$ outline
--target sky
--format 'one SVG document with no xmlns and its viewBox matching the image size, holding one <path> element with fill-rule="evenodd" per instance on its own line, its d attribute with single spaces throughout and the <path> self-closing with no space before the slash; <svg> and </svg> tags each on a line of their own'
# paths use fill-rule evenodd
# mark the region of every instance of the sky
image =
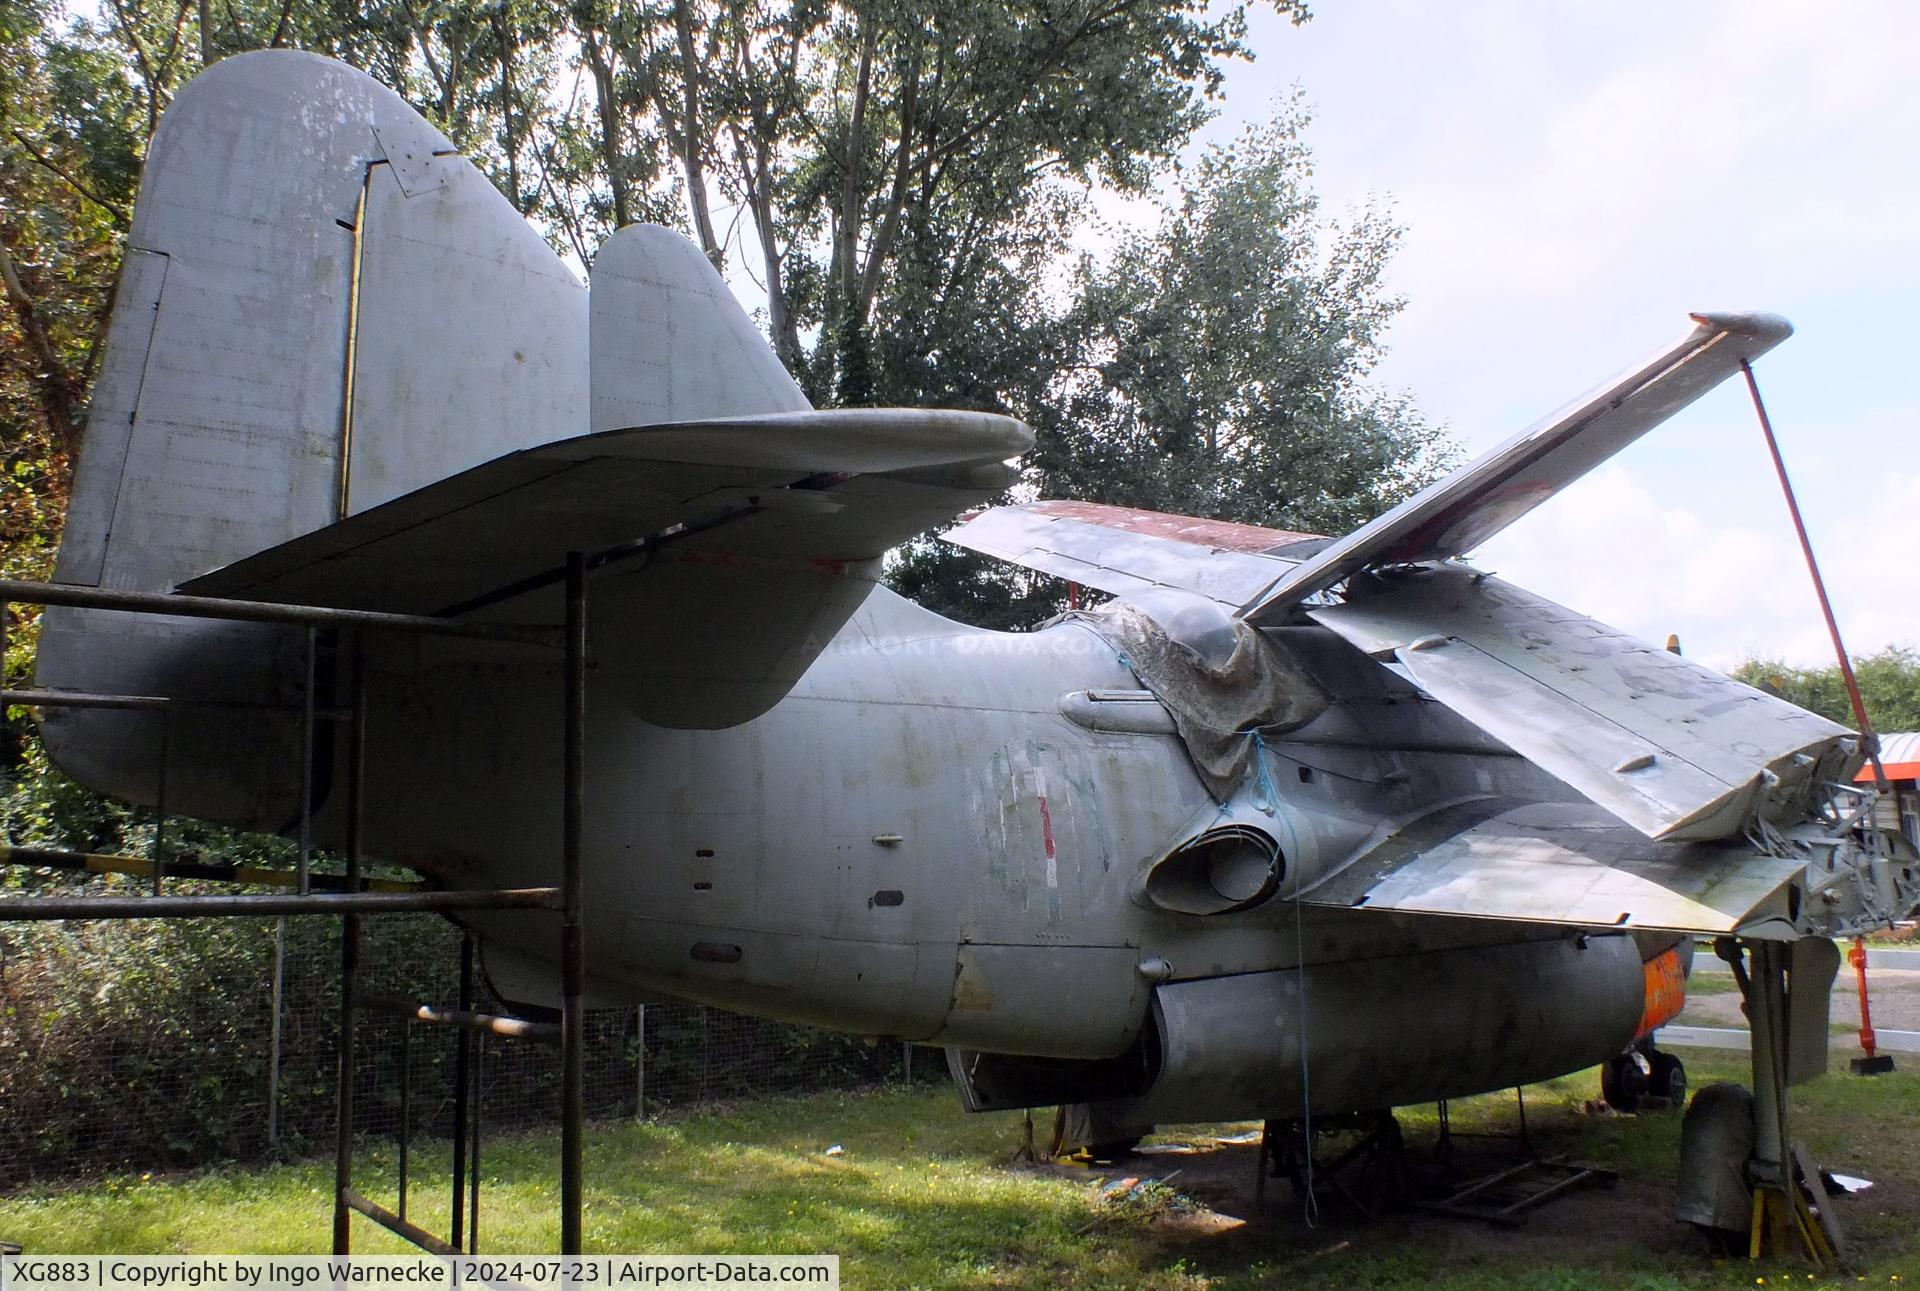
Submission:
<svg viewBox="0 0 1920 1291">
<path fill-rule="evenodd" d="M 1330 217 L 1383 197 L 1406 229 L 1389 284 L 1407 300 L 1376 382 L 1407 393 L 1473 457 L 1684 333 L 1691 310 L 1763 310 L 1788 316 L 1797 334 L 1754 365 L 1851 654 L 1920 640 L 1920 394 L 1915 384 L 1913 302 L 1920 293 L 1920 90 L 1910 64 L 1920 45 L 1920 4 L 1694 0 L 1656 5 L 1516 0 L 1317 0 L 1315 17 L 1298 30 L 1269 12 L 1252 13 L 1248 40 L 1256 59 L 1230 69 L 1217 116 L 1201 139 L 1221 141 L 1268 114 L 1298 84 L 1314 109 L 1315 186 Z M 1730 381 L 1487 544 L 1472 563 L 1655 643 L 1677 632 L 1687 654 L 1723 668 L 1751 655 L 1830 663 L 1833 654 L 1744 385 Z"/>
</svg>

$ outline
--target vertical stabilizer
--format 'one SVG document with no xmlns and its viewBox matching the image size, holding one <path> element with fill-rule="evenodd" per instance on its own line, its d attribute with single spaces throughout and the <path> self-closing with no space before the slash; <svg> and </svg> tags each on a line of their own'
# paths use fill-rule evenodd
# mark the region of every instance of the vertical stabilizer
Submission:
<svg viewBox="0 0 1920 1291">
<path fill-rule="evenodd" d="M 648 225 L 620 231 L 599 252 L 592 294 L 479 171 L 398 96 L 349 66 L 296 51 L 263 51 L 222 60 L 182 89 L 167 110 L 147 160 L 56 578 L 76 583 L 161 592 L 509 454 L 589 430 L 808 409 L 808 402 L 704 255 L 676 232 Z M 297 805 L 298 721 L 305 633 L 265 626 L 50 611 L 42 634 L 37 679 L 46 688 L 156 695 L 225 705 L 224 711 L 181 709 L 169 734 L 168 799 L 177 811 L 257 826 L 283 825 Z M 48 710 L 41 726 L 53 757 L 85 784 L 125 797 L 152 802 L 160 781 L 158 733 L 151 713 Z"/>
<path fill-rule="evenodd" d="M 156 591 L 513 449 L 579 432 L 585 404 L 585 289 L 473 165 L 394 93 L 346 65 L 296 51 L 266 51 L 225 59 L 191 82 L 171 104 L 150 147 L 56 578 Z"/>
<path fill-rule="evenodd" d="M 808 410 L 811 405 L 713 266 L 692 242 L 675 231 L 657 225 L 634 225 L 617 231 L 598 249 L 592 271 L 591 322 L 592 431 L 713 418 Z"/>
<path fill-rule="evenodd" d="M 166 112 L 147 158 L 55 578 L 81 584 L 163 592 L 190 578 L 515 449 L 579 433 L 587 419 L 586 289 L 509 203 L 400 97 L 352 67 L 295 51 L 265 51 L 226 58 L 183 87 Z M 54 610 L 45 617 L 36 677 L 47 688 L 149 694 L 257 707 L 181 719 L 172 733 L 171 805 L 190 813 L 277 827 L 298 799 L 296 723 L 256 706 L 295 702 L 304 634 L 265 627 Z M 49 710 L 42 725 L 50 752 L 81 781 L 124 797 L 151 801 L 160 782 L 155 718 L 139 713 Z"/>
</svg>

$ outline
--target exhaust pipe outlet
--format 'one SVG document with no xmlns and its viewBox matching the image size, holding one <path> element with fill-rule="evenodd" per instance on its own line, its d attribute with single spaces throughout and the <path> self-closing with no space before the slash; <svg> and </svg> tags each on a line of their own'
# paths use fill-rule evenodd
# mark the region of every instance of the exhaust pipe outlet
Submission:
<svg viewBox="0 0 1920 1291">
<path fill-rule="evenodd" d="M 1266 832 L 1238 822 L 1207 830 L 1177 847 L 1148 870 L 1144 880 L 1144 896 L 1154 905 L 1172 912 L 1194 915 L 1220 915 L 1251 908 L 1268 900 L 1281 886 L 1288 865 L 1275 839 Z"/>
<path fill-rule="evenodd" d="M 1136 898 L 1143 905 L 1183 915 L 1218 916 L 1253 909 L 1277 897 L 1293 900 L 1339 870 L 1367 839 L 1377 821 L 1350 818 L 1244 788 L 1221 807 L 1207 802 L 1175 837 L 1180 840 L 1148 865 L 1137 881 Z"/>
</svg>

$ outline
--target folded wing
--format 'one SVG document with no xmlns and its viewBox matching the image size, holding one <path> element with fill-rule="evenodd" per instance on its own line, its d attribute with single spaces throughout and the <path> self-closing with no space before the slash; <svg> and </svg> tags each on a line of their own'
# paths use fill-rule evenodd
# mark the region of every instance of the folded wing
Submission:
<svg viewBox="0 0 1920 1291">
<path fill-rule="evenodd" d="M 1170 586 L 1231 606 L 1257 628 L 1316 620 L 1371 656 L 1400 666 L 1426 693 L 1652 839 L 1691 840 L 1728 837 L 1756 823 L 1804 819 L 1825 786 L 1852 773 L 1858 740 L 1846 729 L 1452 561 L 1623 448 L 1791 333 L 1787 323 L 1771 315 L 1699 314 L 1680 340 L 1367 525 L 1336 541 L 1078 504 L 1042 503 L 990 511 L 947 536 L 959 544 L 1125 596 Z"/>
<path fill-rule="evenodd" d="M 1424 915 L 1506 920 L 1578 927 L 1612 927 L 1789 939 L 1801 935 L 1793 885 L 1804 876 L 1805 860 L 1763 854 L 1736 843 L 1659 844 L 1621 825 L 1606 812 L 1578 803 L 1507 804 L 1478 800 L 1439 811 L 1407 826 L 1304 896 L 1308 904 Z"/>
<path fill-rule="evenodd" d="M 1498 580 L 1457 565 L 1356 580 L 1343 604 L 1309 610 L 1309 615 L 1373 657 L 1398 661 L 1422 690 L 1651 838 L 1712 839 L 1734 834 L 1755 817 L 1777 823 L 1804 818 L 1826 785 L 1844 780 L 1858 762 L 1856 737 L 1844 727 Z"/>
<path fill-rule="evenodd" d="M 1790 324 L 1773 314 L 1692 314 L 1695 326 L 1673 344 L 1328 547 L 1276 581 L 1242 608 L 1247 619 L 1258 624 L 1282 621 L 1296 604 L 1368 567 L 1450 559 L 1470 551 L 1627 446 L 1791 334 Z"/>
<path fill-rule="evenodd" d="M 1093 503 L 1054 500 L 988 509 L 942 536 L 953 544 L 1125 598 L 1161 587 L 1191 592 L 1231 608 L 1269 585 L 1299 563 L 1284 553 L 1326 541 L 1314 535 Z"/>
</svg>

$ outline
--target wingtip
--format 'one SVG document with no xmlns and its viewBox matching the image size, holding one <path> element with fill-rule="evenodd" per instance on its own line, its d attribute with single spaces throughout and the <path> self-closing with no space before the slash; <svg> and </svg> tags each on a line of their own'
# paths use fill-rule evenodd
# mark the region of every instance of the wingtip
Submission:
<svg viewBox="0 0 1920 1291">
<path fill-rule="evenodd" d="M 1742 337 L 1748 342 L 1749 356 L 1764 352 L 1793 335 L 1793 325 L 1785 318 L 1777 314 L 1762 312 L 1701 312 L 1692 312 L 1689 316 L 1698 326 Z"/>
</svg>

